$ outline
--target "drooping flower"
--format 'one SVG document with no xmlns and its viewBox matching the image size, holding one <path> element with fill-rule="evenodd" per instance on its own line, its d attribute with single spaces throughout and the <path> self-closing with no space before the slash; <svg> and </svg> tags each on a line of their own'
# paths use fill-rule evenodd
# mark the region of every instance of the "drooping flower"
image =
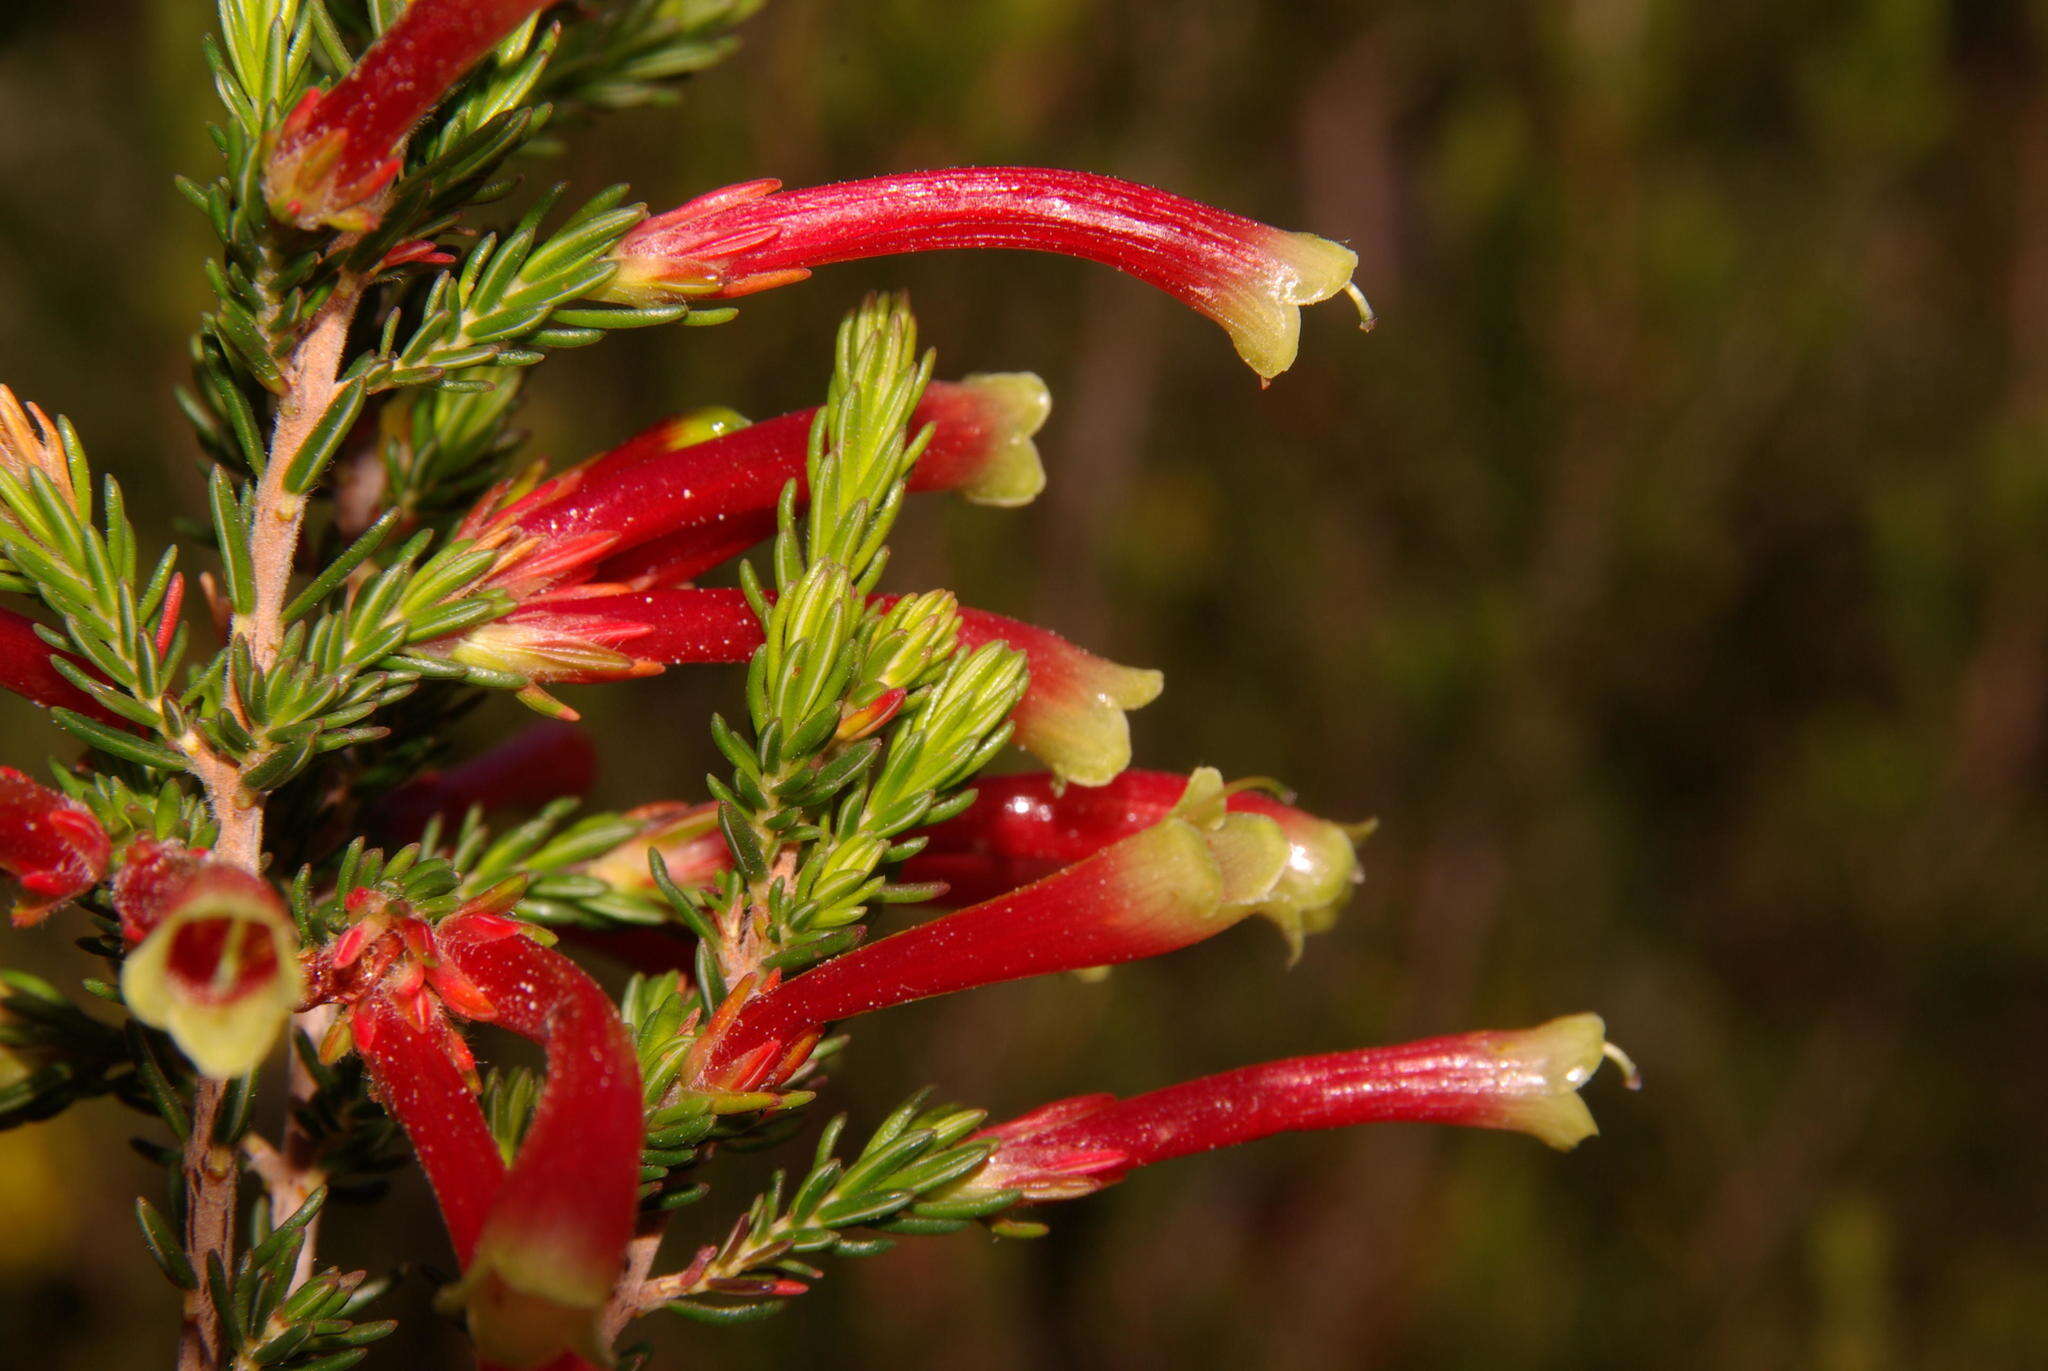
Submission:
<svg viewBox="0 0 2048 1371">
<path fill-rule="evenodd" d="M 401 170 L 404 139 L 471 68 L 526 20 L 557 0 L 413 0 L 348 73 L 328 91 L 310 90 L 285 121 L 268 153 L 264 190 L 274 216 L 305 229 L 328 227 L 356 231 L 372 228 L 382 217 L 378 199 Z"/>
<path fill-rule="evenodd" d="M 617 644 L 616 659 L 669 664 L 744 663 L 763 642 L 761 623 L 739 590 L 724 588 L 684 588 L 646 591 L 601 591 L 550 599 L 543 614 L 517 613 L 472 634 L 450 654 L 523 671 L 536 655 L 524 647 L 529 631 L 573 647 L 557 656 L 570 665 L 534 677 L 544 681 L 588 682 L 632 674 L 601 661 L 592 669 L 580 667 L 573 645 L 585 642 Z M 1094 655 L 1050 631 L 964 606 L 959 611 L 958 646 L 968 653 L 990 642 L 1002 642 L 1024 654 L 1031 680 L 1013 715 L 1016 742 L 1055 769 L 1062 779 L 1086 786 L 1104 784 L 1129 764 L 1131 749 L 1127 712 L 1154 701 L 1164 683 L 1160 672 L 1125 666 Z M 892 604 L 899 596 L 881 596 L 875 603 Z"/>
<path fill-rule="evenodd" d="M 1096 174 L 1028 167 L 969 167 L 892 175 L 789 191 L 773 180 L 756 180 L 708 193 L 636 227 L 614 251 L 621 268 L 607 289 L 613 298 L 638 303 L 678 298 L 735 298 L 804 279 L 814 267 L 863 258 L 954 248 L 1022 249 L 1086 258 L 1115 268 L 1168 292 L 1225 327 L 1242 359 L 1264 380 L 1289 368 L 1297 351 L 1300 307 L 1349 292 L 1369 327 L 1372 313 L 1351 283 L 1357 255 L 1333 241 L 1276 228 L 1143 185 Z"/>
<path fill-rule="evenodd" d="M 539 1367 L 569 1352 L 599 1363 L 610 1359 L 601 1321 L 633 1234 L 645 1122 L 637 1055 L 615 1007 L 601 988 L 562 954 L 539 946 L 495 917 L 456 914 L 435 930 L 442 950 L 490 999 L 496 1024 L 541 1044 L 547 1052 L 546 1083 L 516 1155 L 484 1218 L 471 1259 L 450 1298 L 466 1309 L 472 1337 L 484 1359 L 515 1368 Z"/>
<path fill-rule="evenodd" d="M 596 984 L 560 952 L 534 941 L 532 928 L 502 914 L 521 893 L 515 880 L 481 896 L 438 924 L 428 924 L 400 902 L 362 892 L 351 902 L 359 920 L 319 959 L 321 993 L 350 1007 L 340 1038 L 360 1050 L 377 1096 L 405 1129 L 429 1176 L 464 1275 L 443 1299 L 464 1311 L 485 1366 L 567 1368 L 608 1361 L 599 1318 L 619 1273 L 634 1217 L 643 1125 L 637 1057 L 614 1005 Z M 547 1055 L 546 1077 L 537 1105 L 508 1166 L 477 1100 L 474 1059 L 453 1018 L 488 1022 L 540 1043 Z"/>
<path fill-rule="evenodd" d="M 33 781 L 16 769 L 0 767 L 0 867 L 15 877 L 21 890 L 11 916 L 15 927 L 30 927 L 42 922 L 55 908 L 93 888 L 105 875 L 110 857 L 110 839 L 89 811 L 67 797 Z"/>
<path fill-rule="evenodd" d="M 1016 979 L 1134 961 L 1190 946 L 1236 923 L 1270 893 L 1285 869 L 1288 848 L 1277 824 L 1262 815 L 1219 814 L 1203 823 L 1171 817 L 1046 878 L 993 900 L 952 913 L 867 944 L 753 996 L 726 1024 L 706 1035 L 700 1079 L 724 1089 L 752 1089 L 770 1065 L 787 1059 L 789 1049 L 840 1019 L 929 997 Z"/>
<path fill-rule="evenodd" d="M 989 898 L 1055 871 L 1171 814 L 1220 806 L 1231 812 L 1262 814 L 1278 822 L 1290 845 L 1287 871 L 1256 912 L 1275 923 L 1297 956 L 1304 935 L 1328 928 L 1360 877 L 1352 829 L 1319 818 L 1247 785 L 1225 787 L 1216 771 L 1203 768 L 1192 777 L 1166 772 L 1127 769 L 1100 787 L 1064 786 L 1050 773 L 1029 773 L 976 780 L 974 803 L 960 815 L 917 834 L 927 845 L 901 868 L 905 881 L 947 883 L 951 902 L 968 903 Z"/>
<path fill-rule="evenodd" d="M 167 1031 L 203 1074 L 224 1079 L 249 1072 L 268 1054 L 305 992 L 296 931 L 284 901 L 267 882 L 233 864 L 179 847 L 145 839 L 130 845 L 111 891 L 129 950 L 120 972 L 123 998 L 139 1020 Z"/>
<path fill-rule="evenodd" d="M 1282 1133 L 1387 1121 L 1425 1122 L 1519 1131 L 1565 1151 L 1598 1131 L 1578 1093 L 1606 1057 L 1614 1057 L 1634 1080 L 1628 1059 L 1607 1042 L 1599 1016 L 1577 1013 L 1527 1030 L 1468 1033 L 1401 1045 L 1289 1059 L 1234 1070 L 1121 1100 L 1105 1094 L 1058 1101 L 979 1134 L 999 1144 L 987 1162 L 955 1189 L 959 1199 L 1016 1190 L 1026 1202 L 1074 1198 L 1101 1189 L 1143 1166 Z"/>
<path fill-rule="evenodd" d="M 351 1036 L 380 1102 L 406 1132 L 435 1195 L 459 1263 L 468 1266 L 491 1203 L 502 1184 L 505 1167 L 486 1120 L 458 1062 L 449 1055 L 440 1024 L 417 1025 L 392 995 L 374 990 L 354 1006 L 350 1014 Z"/>
</svg>

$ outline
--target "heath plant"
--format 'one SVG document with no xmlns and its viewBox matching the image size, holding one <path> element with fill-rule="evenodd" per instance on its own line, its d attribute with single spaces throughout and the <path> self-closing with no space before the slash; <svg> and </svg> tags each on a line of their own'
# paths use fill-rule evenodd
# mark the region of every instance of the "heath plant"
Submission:
<svg viewBox="0 0 2048 1371">
<path fill-rule="evenodd" d="M 653 101 L 728 52 L 755 0 L 222 0 L 206 49 L 220 102 L 215 173 L 179 186 L 219 240 L 181 405 L 211 466 L 202 546 L 145 554 L 121 492 L 71 425 L 0 387 L 0 675 L 81 745 L 43 780 L 0 769 L 0 861 L 19 887 L 14 936 L 79 939 L 76 986 L 0 972 L 0 1126 L 28 1125 L 105 1094 L 153 1119 L 142 1146 L 167 1183 L 134 1205 L 141 1240 L 184 1300 L 175 1358 L 182 1371 L 333 1371 L 368 1357 L 393 1326 L 374 1307 L 390 1277 L 322 1264 L 322 1214 L 379 1199 L 378 1177 L 415 1162 L 434 1188 L 457 1275 L 438 1295 L 487 1366 L 571 1368 L 645 1362 L 630 1330 L 645 1315 L 744 1322 L 798 1299 L 838 1261 L 969 1229 L 1010 1239 L 1043 1233 L 1042 1213 L 1174 1157 L 1289 1131 L 1400 1119 L 1519 1131 L 1566 1149 L 1594 1131 L 1578 1091 L 1612 1049 L 1596 1016 L 1264 1063 L 1134 1096 L 1063 1099 L 1007 1121 L 922 1093 L 861 1133 L 812 1115 L 861 1015 L 980 986 L 1161 956 L 1262 918 L 1294 956 L 1334 919 L 1358 876 L 1355 828 L 1320 819 L 1268 782 L 1132 769 L 1127 714 L 1157 696 L 1162 678 L 935 591 L 891 584 L 888 538 L 916 492 L 1019 506 L 1039 492 L 1047 388 L 1028 372 L 941 379 L 901 296 L 872 295 L 818 348 L 819 407 L 753 423 L 722 407 L 662 418 L 616 449 L 550 471 L 511 426 L 529 370 L 623 329 L 716 326 L 757 291 L 794 288 L 827 265 L 940 249 L 1023 249 L 1091 260 L 1161 289 L 1217 322 L 1261 384 L 1290 367 L 1302 307 L 1346 295 L 1370 324 L 1349 249 L 1106 175 L 1025 167 L 944 168 L 799 189 L 756 179 L 653 213 L 621 185 L 580 204 L 544 188 L 556 129 Z M 744 665 L 744 691 L 707 727 L 720 771 L 620 814 L 578 810 L 592 758 L 562 692 L 699 662 Z M 447 724 L 491 692 L 510 692 L 549 719 L 482 756 L 451 757 Z M 756 1196 L 735 1195 L 719 1161 L 809 1134 L 798 1159 Z M 533 1041 L 543 1066 L 487 1065 L 470 1046 L 478 1023 Z M 571 953 L 627 960 L 637 973 L 615 999 Z M 765 543 L 728 589 L 694 581 Z M 980 778 L 1013 745 L 1043 770 Z M 391 1251 L 390 1262 L 449 1262 L 447 1251 Z"/>
</svg>

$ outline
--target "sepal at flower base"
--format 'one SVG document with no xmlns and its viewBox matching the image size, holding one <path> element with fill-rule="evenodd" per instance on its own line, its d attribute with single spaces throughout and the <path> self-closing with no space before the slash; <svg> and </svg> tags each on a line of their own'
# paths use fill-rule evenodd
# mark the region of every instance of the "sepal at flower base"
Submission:
<svg viewBox="0 0 2048 1371">
<path fill-rule="evenodd" d="M 255 1068 L 270 1051 L 305 992 L 296 931 L 284 901 L 268 883 L 235 865 L 146 839 L 131 846 L 112 890 L 130 949 L 121 967 L 122 998 L 139 1020 L 168 1032 L 200 1071 L 215 1078 L 237 1077 Z"/>
<path fill-rule="evenodd" d="M 20 891 L 11 916 L 16 928 L 39 925 L 54 909 L 91 889 L 105 876 L 110 856 L 110 839 L 86 808 L 13 769 L 0 767 L 0 867 L 16 879 Z"/>
</svg>

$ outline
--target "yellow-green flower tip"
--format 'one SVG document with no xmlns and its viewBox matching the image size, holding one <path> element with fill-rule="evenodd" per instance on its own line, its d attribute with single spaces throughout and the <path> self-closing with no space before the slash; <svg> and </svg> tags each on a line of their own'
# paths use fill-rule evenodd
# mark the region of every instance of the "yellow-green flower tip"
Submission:
<svg viewBox="0 0 2048 1371">
<path fill-rule="evenodd" d="M 1581 1013 L 1558 1018 L 1533 1028 L 1496 1034 L 1490 1049 L 1498 1056 L 1503 1076 L 1513 1083 L 1500 1097 L 1498 1126 L 1520 1130 L 1558 1150 L 1570 1150 L 1598 1132 L 1597 1124 L 1578 1093 L 1608 1057 L 1615 1058 L 1633 1085 L 1636 1073 L 1625 1055 L 1606 1041 L 1604 1021 L 1597 1014 Z"/>
<path fill-rule="evenodd" d="M 1226 329 L 1240 357 L 1265 381 L 1291 368 L 1299 352 L 1300 308 L 1348 293 L 1360 309 L 1364 326 L 1370 328 L 1374 320 L 1370 308 L 1351 282 L 1357 266 L 1356 253 L 1340 244 L 1309 234 L 1275 229 L 1265 244 L 1266 258 L 1259 268 L 1217 292 L 1211 316 Z"/>
<path fill-rule="evenodd" d="M 989 406 L 996 418 L 987 459 L 961 493 L 971 503 L 1007 508 L 1027 505 L 1045 489 L 1046 473 L 1034 438 L 1051 412 L 1051 395 L 1043 380 L 1031 372 L 985 373 L 968 376 L 961 384 L 975 391 Z"/>
</svg>

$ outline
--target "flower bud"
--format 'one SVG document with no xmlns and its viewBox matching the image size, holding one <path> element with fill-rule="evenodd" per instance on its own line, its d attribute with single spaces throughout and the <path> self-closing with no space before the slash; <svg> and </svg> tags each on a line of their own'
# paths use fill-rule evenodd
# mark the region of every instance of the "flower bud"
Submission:
<svg viewBox="0 0 2048 1371">
<path fill-rule="evenodd" d="M 1340 245 L 1311 235 L 1287 232 L 1156 189 L 1102 175 L 1040 168 L 988 167 L 909 173 L 789 191 L 771 179 L 716 190 L 640 225 L 614 251 L 621 268 L 607 289 L 612 298 L 637 304 L 676 299 L 735 298 L 804 279 L 814 267 L 851 260 L 940 249 L 995 248 L 1049 252 L 1101 262 L 1168 292 L 1225 327 L 1242 359 L 1264 380 L 1289 368 L 1298 349 L 1299 307 L 1349 293 L 1369 328 L 1373 315 L 1351 283 L 1357 255 Z"/>
<path fill-rule="evenodd" d="M 622 816 L 639 824 L 639 834 L 582 866 L 582 873 L 598 878 L 616 890 L 651 895 L 657 890 L 650 867 L 650 854 L 658 852 L 671 879 L 684 890 L 709 890 L 732 865 L 731 855 L 718 828 L 716 804 L 669 801 L 640 806 Z"/>
<path fill-rule="evenodd" d="M 145 839 L 131 846 L 111 892 L 130 946 L 121 971 L 122 996 L 137 1019 L 168 1032 L 202 1073 L 220 1079 L 250 1072 L 266 1056 L 305 993 L 296 930 L 283 901 L 268 883 L 232 864 Z"/>
</svg>

